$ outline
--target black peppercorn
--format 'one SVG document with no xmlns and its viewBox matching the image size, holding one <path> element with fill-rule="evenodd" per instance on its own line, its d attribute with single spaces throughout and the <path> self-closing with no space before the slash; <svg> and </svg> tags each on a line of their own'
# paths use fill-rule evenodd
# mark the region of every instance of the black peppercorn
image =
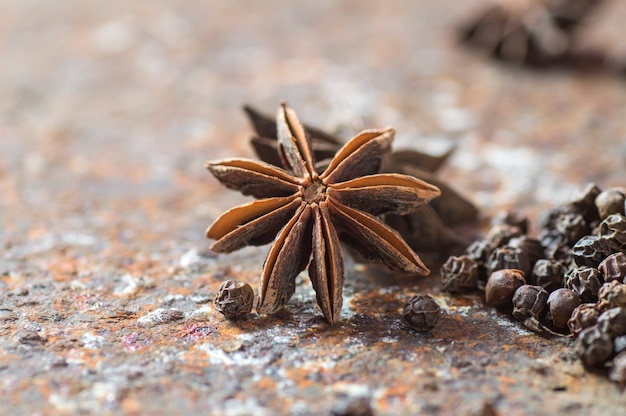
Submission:
<svg viewBox="0 0 626 416">
<path fill-rule="evenodd" d="M 538 320 L 542 319 L 546 312 L 547 306 L 548 292 L 540 286 L 526 285 L 521 285 L 515 292 L 513 296 L 513 316 L 520 321 L 524 321 L 530 318 L 534 318 Z"/>
<path fill-rule="evenodd" d="M 415 295 L 408 301 L 403 310 L 402 316 L 405 323 L 412 328 L 418 331 L 429 331 L 433 329 L 437 322 L 441 314 L 441 309 L 437 302 L 430 296 L 425 294 L 420 295 Z"/>
<path fill-rule="evenodd" d="M 583 302 L 596 302 L 598 297 L 598 292 L 602 281 L 602 277 L 600 273 L 597 269 L 583 266 L 569 270 L 565 276 L 565 287 L 575 292 Z"/>
<path fill-rule="evenodd" d="M 602 312 L 598 319 L 598 326 L 600 330 L 608 334 L 613 340 L 619 336 L 626 335 L 626 308 L 620 307 L 615 307 Z"/>
<path fill-rule="evenodd" d="M 602 260 L 612 253 L 608 240 L 606 238 L 598 236 L 584 236 L 573 246 L 572 251 L 576 265 L 581 266 L 587 266 L 597 268 Z"/>
<path fill-rule="evenodd" d="M 610 337 L 599 329 L 597 326 L 591 326 L 581 331 L 578 336 L 576 342 L 576 350 L 583 363 L 587 366 L 593 366 L 602 364 L 613 354 L 613 343 Z"/>
<path fill-rule="evenodd" d="M 488 279 L 485 289 L 486 303 L 497 308 L 510 309 L 513 307 L 513 295 L 518 288 L 526 283 L 523 271 L 516 269 L 506 269 L 493 272 Z"/>
<path fill-rule="evenodd" d="M 556 223 L 556 230 L 563 236 L 565 241 L 569 244 L 573 244 L 585 235 L 589 234 L 591 230 L 589 225 L 580 213 L 564 213 L 559 216 Z"/>
<path fill-rule="evenodd" d="M 501 247 L 505 245 L 513 238 L 519 237 L 523 235 L 522 230 L 518 227 L 506 224 L 497 224 L 490 228 L 487 234 L 486 239 L 490 242 L 493 247 Z"/>
<path fill-rule="evenodd" d="M 237 280 L 225 280 L 220 286 L 214 303 L 216 310 L 223 314 L 227 319 L 235 319 L 251 312 L 254 302 L 254 292 L 250 285 L 244 282 Z"/>
<path fill-rule="evenodd" d="M 506 269 L 518 269 L 523 271 L 525 275 L 530 274 L 532 270 L 529 258 L 523 253 L 521 249 L 512 247 L 505 246 L 496 248 L 491 254 L 487 263 L 487 272 L 490 274 L 496 271 Z"/>
<path fill-rule="evenodd" d="M 530 283 L 541 286 L 549 292 L 561 287 L 563 283 L 563 277 L 566 270 L 564 266 L 559 262 L 555 260 L 541 259 L 535 263 L 530 279 Z"/>
<path fill-rule="evenodd" d="M 618 252 L 610 255 L 601 262 L 598 268 L 604 277 L 604 282 L 617 281 L 623 283 L 626 276 L 626 255 L 622 252 Z"/>
<path fill-rule="evenodd" d="M 544 254 L 544 249 L 539 240 L 534 238 L 529 237 L 525 235 L 523 236 L 514 238 L 510 240 L 507 244 L 507 246 L 520 249 L 525 257 L 527 257 L 531 265 L 535 264 L 537 260 L 543 258 Z"/>
<path fill-rule="evenodd" d="M 465 293 L 477 289 L 478 273 L 478 264 L 466 255 L 457 257 L 453 256 L 449 257 L 442 267 L 441 270 L 443 290 L 453 293 Z"/>
<path fill-rule="evenodd" d="M 591 303 L 584 303 L 575 308 L 568 322 L 568 326 L 571 333 L 577 336 L 583 329 L 596 325 L 600 313 L 595 304 Z"/>
<path fill-rule="evenodd" d="M 591 224 L 599 220 L 599 215 L 595 203 L 596 198 L 601 192 L 600 188 L 593 183 L 589 183 L 574 196 L 571 200 L 570 205 L 575 207 L 576 211 L 581 213 L 589 224 Z"/>
<path fill-rule="evenodd" d="M 615 307 L 626 307 L 626 285 L 614 280 L 603 284 L 600 288 L 598 294 L 598 308 L 603 311 Z"/>
<path fill-rule="evenodd" d="M 600 224 L 598 229 L 600 236 L 605 237 L 614 251 L 620 250 L 626 247 L 626 216 L 619 214 L 612 214 L 605 218 Z"/>
<path fill-rule="evenodd" d="M 615 354 L 618 354 L 623 351 L 626 351 L 626 335 L 622 335 L 617 337 L 614 339 L 614 350 Z"/>
<path fill-rule="evenodd" d="M 599 215 L 600 219 L 603 220 L 612 214 L 624 214 L 625 197 L 622 189 L 611 188 L 602 192 L 596 197 L 595 202 Z"/>
<path fill-rule="evenodd" d="M 622 352 L 615 356 L 613 360 L 613 364 L 609 374 L 609 378 L 614 381 L 623 385 L 626 384 L 626 351 L 622 351 Z"/>
<path fill-rule="evenodd" d="M 577 294 L 568 289 L 562 288 L 556 290 L 550 294 L 547 302 L 554 327 L 560 329 L 565 329 L 574 309 L 581 303 L 580 299 Z"/>
</svg>

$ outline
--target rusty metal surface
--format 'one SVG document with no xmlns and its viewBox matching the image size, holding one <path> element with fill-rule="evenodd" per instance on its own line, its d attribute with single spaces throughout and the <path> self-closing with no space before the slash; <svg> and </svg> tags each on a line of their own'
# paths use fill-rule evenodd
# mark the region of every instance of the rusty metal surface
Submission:
<svg viewBox="0 0 626 416">
<path fill-rule="evenodd" d="M 329 414 L 365 396 L 376 415 L 477 413 L 487 401 L 501 414 L 619 414 L 626 404 L 624 393 L 603 374 L 584 371 L 565 341 L 535 336 L 508 317 L 484 306 L 480 296 L 452 296 L 441 293 L 439 276 L 416 279 L 348 261 L 342 321 L 330 328 L 322 320 L 305 273 L 301 276 L 295 296 L 281 314 L 230 323 L 215 312 L 211 302 L 221 281 L 234 277 L 256 283 L 267 248 L 246 249 L 228 256 L 211 254 L 202 231 L 218 214 L 244 199 L 220 187 L 203 169 L 205 159 L 252 155 L 246 141 L 250 131 L 239 108 L 244 101 L 272 111 L 280 99 L 286 99 L 306 122 L 350 132 L 366 127 L 395 126 L 398 147 L 410 143 L 435 153 L 458 147 L 443 176 L 479 205 L 487 217 L 504 208 L 518 207 L 535 221 L 540 210 L 565 199 L 584 182 L 594 181 L 603 187 L 625 184 L 626 88 L 625 80 L 597 69 L 563 68 L 546 72 L 517 69 L 489 62 L 456 46 L 453 25 L 485 1 L 292 2 L 8 1 L 0 2 L 0 402 L 1 414 Z M 589 35 L 581 40 L 582 47 L 601 48 L 612 58 L 626 51 L 621 32 L 626 6 L 615 0 L 589 21 Z M 398 319 L 402 305 L 413 293 L 433 293 L 446 312 L 431 335 L 408 331 Z"/>
</svg>

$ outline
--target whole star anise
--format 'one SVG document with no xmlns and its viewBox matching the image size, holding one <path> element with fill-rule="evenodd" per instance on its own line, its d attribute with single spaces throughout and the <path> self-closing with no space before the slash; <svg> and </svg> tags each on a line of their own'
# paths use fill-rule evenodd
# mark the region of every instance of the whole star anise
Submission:
<svg viewBox="0 0 626 416">
<path fill-rule="evenodd" d="M 210 249 L 219 252 L 230 252 L 248 245 L 260 245 L 275 240 L 266 259 L 260 282 L 260 297 L 256 308 L 259 313 L 274 313 L 284 306 L 295 292 L 295 277 L 308 266 L 311 280 L 320 307 L 325 318 L 331 323 L 337 320 L 341 309 L 344 272 L 340 244 L 340 240 L 371 261 L 382 262 L 392 269 L 406 273 L 426 275 L 430 272 L 399 234 L 376 217 L 388 213 L 405 214 L 439 196 L 439 188 L 410 176 L 395 174 L 378 174 L 383 155 L 389 152 L 394 133 L 393 129 L 363 131 L 339 149 L 321 175 L 317 172 L 310 138 L 293 110 L 282 104 L 277 113 L 278 153 L 285 170 L 264 162 L 241 159 L 230 159 L 208 163 L 207 168 L 223 185 L 259 199 L 231 209 L 218 218 L 206 231 L 207 237 L 217 240 Z"/>
</svg>

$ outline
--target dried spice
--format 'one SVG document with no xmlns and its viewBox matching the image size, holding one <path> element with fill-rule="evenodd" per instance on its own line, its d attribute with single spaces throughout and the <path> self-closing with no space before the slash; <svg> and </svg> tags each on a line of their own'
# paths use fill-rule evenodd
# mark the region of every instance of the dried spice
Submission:
<svg viewBox="0 0 626 416">
<path fill-rule="evenodd" d="M 600 310 L 605 310 L 616 307 L 626 307 L 626 285 L 615 280 L 604 284 L 600 288 L 598 294 L 598 306 Z"/>
<path fill-rule="evenodd" d="M 520 230 L 523 235 L 527 234 L 529 229 L 529 221 L 527 217 L 522 215 L 518 212 L 512 211 L 503 211 L 496 215 L 493 219 L 491 224 L 493 228 L 493 226 L 503 224 L 511 226 L 516 227 Z"/>
<path fill-rule="evenodd" d="M 603 220 L 613 214 L 624 214 L 625 195 L 622 189 L 615 188 L 611 188 L 602 192 L 596 197 L 595 202 L 596 207 L 597 207 L 600 219 Z"/>
<path fill-rule="evenodd" d="M 520 249 L 524 257 L 526 257 L 532 266 L 540 259 L 544 257 L 544 250 L 539 240 L 535 238 L 532 238 L 526 235 L 520 237 L 512 238 L 507 244 L 507 246 Z"/>
<path fill-rule="evenodd" d="M 398 233 L 376 217 L 387 213 L 406 214 L 441 194 L 437 187 L 410 176 L 395 174 L 378 174 L 384 154 L 389 152 L 394 133 L 393 129 L 363 131 L 339 149 L 322 173 L 318 173 L 315 167 L 316 161 L 309 136 L 293 111 L 282 103 L 277 114 L 278 153 L 285 169 L 266 163 L 243 159 L 230 159 L 208 163 L 207 168 L 225 186 L 256 198 L 253 202 L 236 207 L 223 214 L 207 229 L 206 236 L 217 240 L 210 249 L 219 252 L 230 252 L 248 245 L 260 245 L 275 240 L 266 259 L 260 282 L 260 295 L 256 310 L 261 313 L 275 313 L 284 306 L 294 293 L 296 276 L 307 267 L 318 303 L 326 319 L 331 323 L 337 320 L 341 309 L 344 272 L 339 239 L 370 261 L 382 262 L 392 269 L 411 274 L 428 274 L 429 270 Z"/>
<path fill-rule="evenodd" d="M 564 237 L 564 241 L 568 244 L 572 244 L 576 242 L 584 236 L 590 233 L 591 229 L 589 225 L 580 213 L 563 213 L 558 218 L 555 227 L 559 234 Z"/>
<path fill-rule="evenodd" d="M 571 290 L 577 294 L 583 302 L 596 302 L 598 298 L 598 292 L 602 281 L 602 277 L 598 269 L 583 266 L 581 267 L 570 269 L 565 276 L 565 287 Z"/>
<path fill-rule="evenodd" d="M 626 307 L 616 307 L 604 311 L 598 318 L 597 324 L 601 331 L 609 335 L 612 340 L 620 336 L 626 335 Z"/>
<path fill-rule="evenodd" d="M 491 227 L 486 236 L 486 238 L 491 244 L 495 248 L 504 247 L 512 238 L 517 238 L 523 235 L 522 231 L 519 227 L 507 224 L 498 224 Z"/>
<path fill-rule="evenodd" d="M 382 155 L 381 173 L 398 173 L 416 177 L 434 185 L 440 189 L 441 196 L 411 212 L 403 214 L 389 213 L 384 218 L 385 222 L 400 233 L 404 239 L 414 250 L 435 252 L 448 249 L 465 243 L 450 227 L 475 220 L 478 212 L 475 206 L 456 192 L 434 174 L 443 165 L 449 156 L 450 152 L 440 156 L 434 156 L 411 149 L 391 152 Z M 251 139 L 252 146 L 261 160 L 276 166 L 282 166 L 277 150 L 277 131 L 275 121 L 250 106 L 245 106 L 244 109 L 257 135 Z M 314 157 L 318 162 L 315 166 L 318 173 L 325 169 L 329 161 L 344 143 L 343 139 L 314 127 L 304 125 L 305 130 L 309 133 Z"/>
<path fill-rule="evenodd" d="M 584 329 L 597 324 L 600 313 L 595 304 L 593 303 L 584 303 L 575 308 L 568 322 L 569 331 L 576 336 Z"/>
<path fill-rule="evenodd" d="M 595 325 L 581 331 L 576 341 L 576 350 L 583 363 L 587 366 L 594 366 L 603 364 L 613 353 L 613 343 L 611 339 L 607 334 L 603 332 Z"/>
<path fill-rule="evenodd" d="M 230 279 L 223 282 L 220 286 L 216 297 L 214 303 L 217 311 L 221 313 L 228 319 L 235 319 L 251 312 L 254 304 L 254 292 L 251 286 L 247 283 L 237 280 Z"/>
<path fill-rule="evenodd" d="M 605 282 L 617 281 L 623 284 L 626 277 L 626 256 L 623 252 L 619 252 L 611 255 L 605 258 L 599 265 L 598 269 L 603 276 Z"/>
<path fill-rule="evenodd" d="M 553 62 L 563 58 L 570 49 L 572 40 L 571 31 L 601 2 L 597 0 L 508 0 L 501 1 L 485 10 L 461 31 L 462 40 L 468 44 L 483 50 L 496 58 L 521 64 L 539 65 Z"/>
<path fill-rule="evenodd" d="M 515 292 L 513 296 L 513 316 L 520 321 L 525 321 L 530 318 L 534 318 L 540 320 L 543 318 L 547 310 L 547 300 L 549 295 L 547 291 L 540 286 L 526 285 L 521 285 Z"/>
<path fill-rule="evenodd" d="M 564 266 L 559 262 L 555 260 L 539 259 L 535 264 L 530 278 L 529 280 L 532 284 L 541 286 L 549 292 L 551 292 L 562 286 L 563 282 L 563 276 L 566 270 Z"/>
<path fill-rule="evenodd" d="M 404 308 L 402 314 L 403 319 L 406 324 L 415 330 L 424 332 L 432 330 L 436 324 L 441 314 L 441 309 L 437 302 L 429 295 L 424 294 L 413 296 L 407 303 Z"/>
<path fill-rule="evenodd" d="M 597 268 L 602 260 L 612 253 L 610 245 L 607 239 L 603 237 L 590 235 L 582 238 L 576 243 L 572 249 L 574 260 L 577 266 L 585 266 Z"/>
<path fill-rule="evenodd" d="M 613 364 L 609 374 L 609 378 L 614 381 L 623 385 L 626 384 L 626 351 L 623 351 L 617 355 L 613 360 Z"/>
<path fill-rule="evenodd" d="M 605 218 L 600 224 L 598 230 L 600 235 L 608 240 L 609 244 L 613 251 L 617 251 L 626 247 L 626 216 L 619 214 L 612 214 Z"/>
<path fill-rule="evenodd" d="M 568 326 L 568 322 L 574 310 L 581 302 L 579 296 L 574 292 L 568 289 L 562 288 L 552 292 L 548 298 L 548 306 L 554 327 L 561 329 L 566 329 Z"/>
<path fill-rule="evenodd" d="M 465 293 L 476 289 L 478 280 L 478 264 L 466 255 L 457 257 L 452 255 L 444 264 L 441 269 L 442 281 L 442 286 L 443 290 L 453 293 Z"/>
<path fill-rule="evenodd" d="M 513 247 L 505 246 L 503 247 L 499 247 L 493 250 L 486 265 L 488 273 L 491 274 L 496 271 L 506 269 L 520 269 L 525 275 L 530 274 L 532 270 L 529 258 L 525 254 L 521 249 Z"/>
<path fill-rule="evenodd" d="M 512 301 L 515 291 L 520 287 L 526 283 L 523 272 L 521 270 L 513 269 L 504 269 L 492 273 L 489 278 L 486 285 L 485 290 L 486 303 L 497 308 L 506 309 L 511 309 L 513 305 Z"/>
</svg>

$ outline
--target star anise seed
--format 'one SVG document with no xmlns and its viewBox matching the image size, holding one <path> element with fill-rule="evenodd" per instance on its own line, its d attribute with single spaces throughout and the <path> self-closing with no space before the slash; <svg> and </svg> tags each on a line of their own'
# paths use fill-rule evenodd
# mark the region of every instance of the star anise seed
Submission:
<svg viewBox="0 0 626 416">
<path fill-rule="evenodd" d="M 310 138 L 294 112 L 283 103 L 277 113 L 278 154 L 285 170 L 267 163 L 243 159 L 230 159 L 208 163 L 207 168 L 225 186 L 258 199 L 231 209 L 218 218 L 206 231 L 207 237 L 217 240 L 210 249 L 220 252 L 230 252 L 248 245 L 259 245 L 274 241 L 265 262 L 260 282 L 260 297 L 257 307 L 259 313 L 272 314 L 282 308 L 295 292 L 295 277 L 308 266 L 310 278 L 320 307 L 325 318 L 331 323 L 337 320 L 341 309 L 344 271 L 339 239 L 369 260 L 386 264 L 391 269 L 407 273 L 424 275 L 430 272 L 399 234 L 375 216 L 388 213 L 406 214 L 441 194 L 437 187 L 407 175 L 378 173 L 383 156 L 389 151 L 394 134 L 393 128 L 363 131 L 339 149 L 322 173 L 317 172 Z"/>
</svg>

